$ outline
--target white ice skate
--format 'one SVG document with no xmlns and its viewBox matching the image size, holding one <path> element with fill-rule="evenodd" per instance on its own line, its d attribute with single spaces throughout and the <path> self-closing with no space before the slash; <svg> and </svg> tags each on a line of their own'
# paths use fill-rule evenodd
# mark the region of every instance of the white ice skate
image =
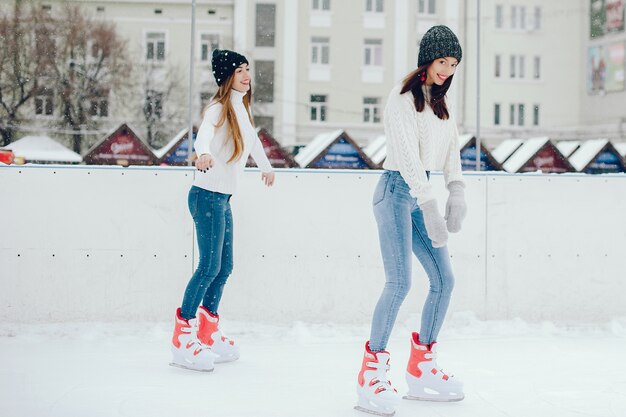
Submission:
<svg viewBox="0 0 626 417">
<path fill-rule="evenodd" d="M 182 368 L 199 371 L 208 372 L 213 371 L 216 355 L 206 346 L 201 344 L 197 337 L 197 326 L 196 319 L 185 320 L 180 316 L 181 310 L 179 307 L 176 312 L 176 316 L 174 333 L 172 339 L 171 350 L 173 359 L 170 365 Z"/>
<path fill-rule="evenodd" d="M 456 401 L 464 400 L 463 383 L 452 375 L 446 374 L 443 370 L 438 367 L 436 359 L 436 343 L 433 343 L 430 348 L 426 345 L 419 343 L 419 334 L 414 332 L 412 335 L 411 348 L 411 354 L 407 369 L 406 378 L 409 389 L 408 394 L 403 398 L 411 400 L 439 401 L 443 402 Z"/>
<path fill-rule="evenodd" d="M 372 352 L 369 348 L 369 341 L 365 346 L 365 351 L 362 363 L 362 367 L 358 377 L 357 391 L 358 399 L 358 405 L 354 407 L 357 410 L 372 414 L 389 417 L 395 415 L 395 407 L 399 402 L 400 398 L 396 390 L 392 387 L 391 383 L 387 378 L 387 372 L 390 368 L 389 363 L 390 356 L 388 352 L 384 351 L 380 352 Z"/>
<path fill-rule="evenodd" d="M 231 362 L 240 358 L 239 348 L 234 341 L 224 336 L 219 327 L 219 315 L 213 314 L 203 306 L 200 306 L 197 312 L 198 322 L 198 338 L 200 342 L 209 347 L 213 353 L 217 355 L 215 363 Z"/>
</svg>

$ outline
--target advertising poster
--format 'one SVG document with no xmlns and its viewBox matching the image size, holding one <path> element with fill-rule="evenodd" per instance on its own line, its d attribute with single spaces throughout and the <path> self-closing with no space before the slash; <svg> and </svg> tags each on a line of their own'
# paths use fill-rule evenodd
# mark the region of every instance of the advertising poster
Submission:
<svg viewBox="0 0 626 417">
<path fill-rule="evenodd" d="M 613 44 L 590 47 L 588 53 L 587 90 L 590 95 L 607 93 L 612 92 L 623 91 L 625 86 L 624 82 L 625 64 L 625 46 L 624 42 L 619 42 Z"/>
</svg>

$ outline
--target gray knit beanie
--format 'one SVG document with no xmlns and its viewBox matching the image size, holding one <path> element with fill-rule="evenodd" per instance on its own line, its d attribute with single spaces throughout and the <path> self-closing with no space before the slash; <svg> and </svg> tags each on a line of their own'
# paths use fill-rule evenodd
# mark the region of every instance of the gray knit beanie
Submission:
<svg viewBox="0 0 626 417">
<path fill-rule="evenodd" d="M 430 28 L 424 35 L 420 43 L 418 59 L 418 68 L 429 63 L 438 58 L 447 57 L 455 57 L 460 63 L 462 56 L 462 50 L 458 39 L 451 29 L 443 25 L 438 25 Z"/>
</svg>

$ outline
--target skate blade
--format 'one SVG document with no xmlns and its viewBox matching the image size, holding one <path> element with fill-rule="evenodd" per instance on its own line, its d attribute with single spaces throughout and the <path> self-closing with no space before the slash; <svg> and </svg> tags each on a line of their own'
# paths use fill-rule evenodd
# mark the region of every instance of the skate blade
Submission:
<svg viewBox="0 0 626 417">
<path fill-rule="evenodd" d="M 417 396 L 405 395 L 402 399 L 411 400 L 423 401 L 440 402 L 456 402 L 461 401 L 464 399 L 464 395 L 460 397 L 448 397 L 448 398 L 440 396 L 423 396 L 419 397 Z"/>
<path fill-rule="evenodd" d="M 200 372 L 213 372 L 214 368 L 208 369 L 199 369 L 187 366 L 173 362 L 172 362 L 168 365 L 175 367 L 183 369 L 195 371 Z"/>
<path fill-rule="evenodd" d="M 371 410 L 360 406 L 355 406 L 354 409 L 363 412 L 371 414 L 376 415 L 387 417 L 391 417 L 395 415 L 395 411 L 394 411 L 390 413 L 386 413 L 378 411 Z"/>
</svg>

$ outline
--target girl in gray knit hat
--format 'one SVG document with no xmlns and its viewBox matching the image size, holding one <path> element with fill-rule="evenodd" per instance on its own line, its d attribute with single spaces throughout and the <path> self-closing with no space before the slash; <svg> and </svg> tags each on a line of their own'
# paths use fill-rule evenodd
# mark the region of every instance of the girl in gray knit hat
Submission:
<svg viewBox="0 0 626 417">
<path fill-rule="evenodd" d="M 407 399 L 439 401 L 458 401 L 464 398 L 462 383 L 437 365 L 435 348 L 438 334 L 444 321 L 454 283 L 454 278 L 447 247 L 448 233 L 459 232 L 466 213 L 457 128 L 448 108 L 445 96 L 462 56 L 461 46 L 455 34 L 446 26 L 434 26 L 421 39 L 417 68 L 390 92 L 384 114 L 384 123 L 387 145 L 387 157 L 383 165 L 385 170 L 374 192 L 373 207 L 377 223 L 386 279 L 386 284 L 374 311 L 370 339 L 365 345 L 365 352 L 357 387 L 359 402 L 357 409 L 384 415 L 393 415 L 399 396 L 387 377 L 390 355 L 385 349 L 399 309 L 410 288 L 412 253 L 417 257 L 429 277 L 430 289 L 422 311 L 420 331 L 410 334 L 411 352 L 406 374 L 408 389 Z M 436 197 L 428 178 L 432 170 L 442 171 L 449 194 L 445 207 L 445 217 L 440 214 Z"/>
</svg>

